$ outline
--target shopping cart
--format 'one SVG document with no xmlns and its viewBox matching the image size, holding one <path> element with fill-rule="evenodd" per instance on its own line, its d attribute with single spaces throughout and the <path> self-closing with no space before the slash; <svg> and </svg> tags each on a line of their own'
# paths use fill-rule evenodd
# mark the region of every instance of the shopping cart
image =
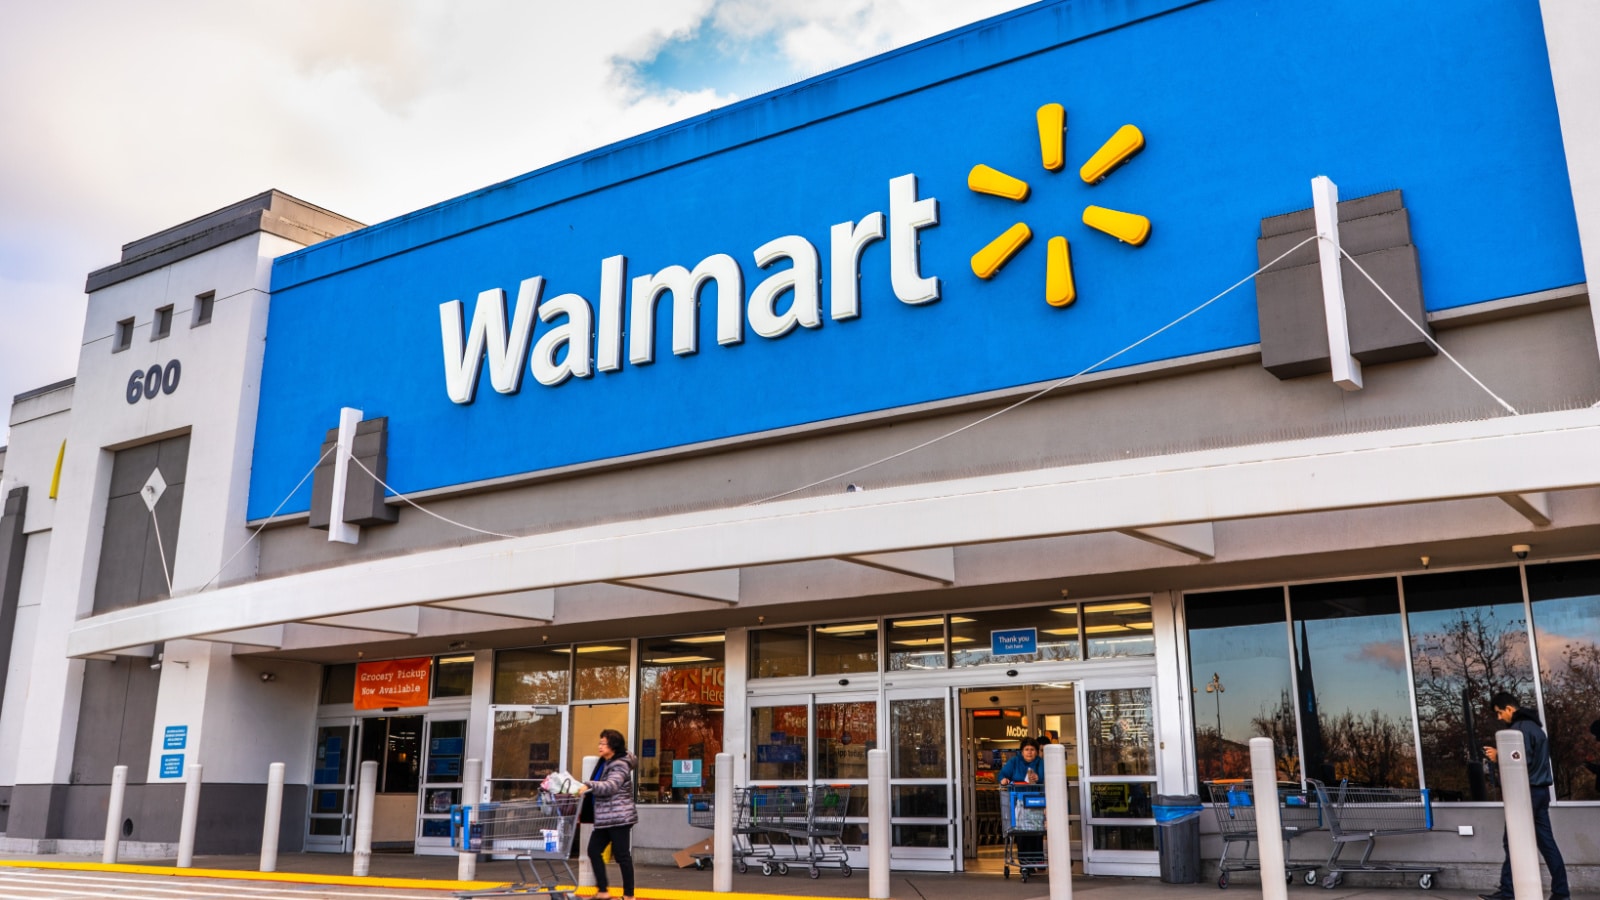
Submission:
<svg viewBox="0 0 1600 900">
<path fill-rule="evenodd" d="M 1045 869 L 1047 860 L 1044 848 L 1046 827 L 1046 803 L 1043 785 L 1031 784 L 1009 784 L 1001 787 L 999 791 L 1004 845 L 1003 876 L 1009 879 L 1012 866 L 1019 870 L 1022 882 L 1026 883 L 1032 874 Z"/>
<path fill-rule="evenodd" d="M 695 793 L 687 797 L 687 817 L 689 826 L 709 830 L 715 828 L 715 798 L 713 793 Z M 702 871 L 709 865 L 713 858 L 713 854 L 705 853 L 692 853 L 691 857 L 695 868 Z"/>
<path fill-rule="evenodd" d="M 1211 783 L 1207 785 L 1224 843 L 1219 868 L 1218 887 L 1224 889 L 1229 885 L 1229 873 L 1235 871 L 1260 871 L 1260 857 L 1250 858 L 1250 844 L 1259 841 L 1253 785 L 1246 781 Z M 1323 828 L 1321 807 L 1316 794 L 1308 796 L 1292 788 L 1279 787 L 1275 800 L 1278 804 L 1285 863 L 1286 877 L 1292 881 L 1296 873 L 1303 873 L 1306 885 L 1317 884 L 1317 864 L 1312 862 L 1294 862 L 1290 856 L 1291 843 L 1294 838 Z M 1230 847 L 1238 842 L 1244 845 L 1238 857 L 1229 860 Z"/>
<path fill-rule="evenodd" d="M 1342 783 L 1335 789 L 1313 779 L 1312 784 L 1327 815 L 1333 846 L 1322 882 L 1324 888 L 1332 889 L 1338 886 L 1347 872 L 1417 873 L 1419 887 L 1425 890 L 1432 888 L 1439 866 L 1370 862 L 1376 839 L 1382 836 L 1431 832 L 1433 822 L 1429 790 L 1417 789 L 1355 787 Z M 1340 855 L 1348 845 L 1358 841 L 1364 844 L 1359 862 L 1340 862 Z"/>
<path fill-rule="evenodd" d="M 451 810 L 451 843 L 458 852 L 476 852 L 511 855 L 517 866 L 520 882 L 498 888 L 454 893 L 456 897 L 514 896 L 536 894 L 575 900 L 574 890 L 577 882 L 567 861 L 577 822 L 580 797 L 571 795 L 542 792 L 537 798 L 467 806 L 453 806 Z M 543 863 L 545 878 L 541 874 L 536 862 Z"/>
<path fill-rule="evenodd" d="M 734 836 L 735 867 L 743 875 L 753 862 L 759 860 L 763 875 L 788 875 L 789 862 L 802 862 L 794 836 L 797 829 L 802 831 L 808 808 L 808 791 L 801 786 L 754 786 L 744 789 L 737 803 Z M 780 859 L 780 848 L 786 849 L 786 859 Z"/>
<path fill-rule="evenodd" d="M 818 785 L 810 790 L 804 816 L 790 817 L 780 826 L 783 833 L 791 839 L 791 845 L 798 859 L 798 851 L 803 845 L 809 876 L 814 879 L 820 877 L 821 867 L 838 868 L 844 877 L 849 878 L 853 871 L 847 860 L 847 852 L 842 842 L 842 835 L 851 789 L 850 785 Z M 786 869 L 780 869 L 780 874 L 786 874 Z"/>
</svg>

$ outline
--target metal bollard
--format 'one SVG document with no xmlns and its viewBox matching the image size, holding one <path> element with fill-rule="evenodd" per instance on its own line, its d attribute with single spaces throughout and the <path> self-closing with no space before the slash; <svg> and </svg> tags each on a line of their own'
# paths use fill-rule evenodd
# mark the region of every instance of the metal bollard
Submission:
<svg viewBox="0 0 1600 900">
<path fill-rule="evenodd" d="M 597 883 L 590 859 L 585 851 L 580 846 L 579 850 L 578 873 L 578 887 L 595 887 Z M 583 757 L 580 770 L 580 780 L 587 781 L 592 778 L 599 763 L 599 757 L 595 755 Z M 581 826 L 575 825 L 575 842 L 581 832 Z"/>
<path fill-rule="evenodd" d="M 107 818 L 102 863 L 113 864 L 118 861 L 121 825 L 128 771 L 127 765 L 116 765 L 113 770 L 113 774 L 108 801 Z"/>
<path fill-rule="evenodd" d="M 1257 737 L 1250 740 L 1250 753 L 1254 810 L 1257 828 L 1261 880 L 1263 900 L 1287 900 L 1285 849 L 1279 804 L 1277 772 L 1274 746 L 1271 738 Z"/>
<path fill-rule="evenodd" d="M 480 795 L 481 791 L 482 763 L 480 759 L 472 758 L 465 761 L 463 768 L 462 804 L 470 807 L 475 813 L 481 805 Z M 476 879 L 476 865 L 478 854 L 475 850 L 464 849 L 470 846 L 470 818 L 468 818 L 468 831 L 460 836 L 462 848 L 458 854 L 458 867 L 457 880 L 470 881 Z"/>
<path fill-rule="evenodd" d="M 870 900 L 887 900 L 890 896 L 890 841 L 891 832 L 889 770 L 889 751 L 882 749 L 867 750 L 868 792 L 868 824 L 869 896 Z"/>
<path fill-rule="evenodd" d="M 1065 746 L 1053 743 L 1044 748 L 1044 762 L 1046 817 L 1046 859 L 1050 864 L 1050 900 L 1071 900 L 1073 889 L 1071 878 L 1072 867 L 1068 816 L 1063 813 L 1069 809 L 1067 786 Z M 1055 815 L 1048 814 L 1054 809 Z"/>
<path fill-rule="evenodd" d="M 728 753 L 718 753 L 715 758 L 716 769 L 713 796 L 714 807 L 713 830 L 713 891 L 720 893 L 731 892 L 733 887 L 734 849 L 733 838 L 734 798 L 733 755 Z"/>
<path fill-rule="evenodd" d="M 1524 735 L 1514 728 L 1496 731 L 1496 754 L 1503 799 L 1508 857 L 1511 864 L 1514 896 L 1519 900 L 1541 900 L 1543 893 L 1532 810 Z"/>
<path fill-rule="evenodd" d="M 355 843 L 352 875 L 362 878 L 370 873 L 373 821 L 378 763 L 374 761 L 361 762 L 355 825 Z"/>
<path fill-rule="evenodd" d="M 280 761 L 269 764 L 269 777 L 267 785 L 259 869 L 262 872 L 276 872 L 285 770 L 285 764 Z"/>
<path fill-rule="evenodd" d="M 201 764 L 196 763 L 188 765 L 178 847 L 177 867 L 184 868 L 192 867 L 195 838 L 203 768 Z"/>
</svg>

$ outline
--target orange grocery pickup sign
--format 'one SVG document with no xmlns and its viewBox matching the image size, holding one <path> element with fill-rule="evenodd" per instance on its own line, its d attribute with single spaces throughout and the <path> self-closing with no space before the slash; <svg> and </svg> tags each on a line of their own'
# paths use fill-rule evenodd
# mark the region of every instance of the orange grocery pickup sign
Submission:
<svg viewBox="0 0 1600 900">
<path fill-rule="evenodd" d="M 392 707 L 427 706 L 429 699 L 431 657 L 357 663 L 354 708 L 358 710 Z"/>
</svg>

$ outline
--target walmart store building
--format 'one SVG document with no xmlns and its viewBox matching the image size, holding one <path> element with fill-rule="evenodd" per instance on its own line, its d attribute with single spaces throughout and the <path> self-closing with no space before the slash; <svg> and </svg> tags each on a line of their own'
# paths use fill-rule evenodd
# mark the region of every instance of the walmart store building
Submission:
<svg viewBox="0 0 1600 900">
<path fill-rule="evenodd" d="M 357 762 L 378 761 L 377 846 L 448 853 L 447 808 L 463 799 L 463 759 L 485 759 L 488 798 L 524 797 L 549 770 L 575 767 L 605 726 L 623 730 L 640 759 L 641 856 L 657 860 L 708 835 L 685 822 L 686 796 L 711 784 L 716 753 L 731 753 L 738 784 L 856 784 L 844 838 L 865 859 L 865 750 L 890 750 L 893 865 L 901 869 L 986 870 L 999 860 L 995 770 L 1024 736 L 1046 733 L 1069 748 L 1075 851 L 1090 874 L 1154 874 L 1152 798 L 1242 774 L 1248 738 L 1276 738 L 1282 775 L 1432 791 L 1436 833 L 1388 842 L 1387 856 L 1443 861 L 1445 886 L 1485 887 L 1500 859 L 1500 808 L 1475 749 L 1493 738 L 1488 696 L 1511 689 L 1546 719 L 1557 754 L 1555 825 L 1582 889 L 1600 883 L 1590 721 L 1600 717 L 1600 369 L 1587 269 L 1600 266 L 1599 16 L 1577 0 L 1454 3 L 1066 0 L 1037 4 L 369 228 L 275 191 L 125 245 L 120 261 L 93 273 L 77 378 L 15 398 L 0 490 L 1 800 L 7 850 L 84 851 L 101 838 L 113 765 L 131 766 L 125 853 L 172 852 L 186 767 L 204 766 L 199 853 L 254 849 L 269 762 L 288 763 L 283 848 L 349 851 Z M 1336 183 L 1348 354 L 1329 338 L 1311 181 Z M 1297 855 L 1326 853 L 1326 835 L 1296 844 Z"/>
</svg>

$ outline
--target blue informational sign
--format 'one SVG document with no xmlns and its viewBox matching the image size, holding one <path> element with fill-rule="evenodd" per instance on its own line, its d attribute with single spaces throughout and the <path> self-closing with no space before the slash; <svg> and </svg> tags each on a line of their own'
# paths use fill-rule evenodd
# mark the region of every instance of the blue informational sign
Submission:
<svg viewBox="0 0 1600 900">
<path fill-rule="evenodd" d="M 991 653 L 996 656 L 1011 655 L 1032 655 L 1037 653 L 1037 628 L 1023 628 L 1021 629 L 997 630 L 991 631 Z"/>
<path fill-rule="evenodd" d="M 387 483 L 408 494 L 1062 379 L 1118 353 L 1107 369 L 1254 345 L 1260 337 L 1253 287 L 1247 284 L 1166 331 L 1159 331 L 1256 270 L 1260 219 L 1311 206 L 1311 178 L 1327 174 L 1345 199 L 1401 188 L 1430 312 L 1586 281 L 1538 3 L 1466 0 L 1446 5 L 1369 0 L 1277 4 L 1128 0 L 1116 3 L 1039 3 L 784 90 L 751 99 L 275 260 L 248 516 L 307 511 L 311 491 L 295 490 L 345 406 L 389 418 Z M 1140 130 L 1144 149 L 1101 181 L 1086 184 L 1079 167 L 1127 124 Z M 1064 308 L 1045 302 L 1048 242 L 1056 235 L 1067 240 L 1078 297 Z M 1084 224 L 1090 206 L 1146 216 L 1149 239 L 1131 244 Z M 1036 111 L 1059 103 L 1068 122 L 1061 170 L 1043 167 Z M 1018 222 L 1034 237 L 986 280 L 974 272 L 974 256 Z M 967 174 L 984 164 L 1027 183 L 1026 200 L 970 191 Z M 1308 62 L 1306 34 L 1337 36 L 1337 77 Z"/>
<path fill-rule="evenodd" d="M 645 758 L 651 758 L 656 756 L 656 739 L 643 739 L 641 743 L 641 756 Z"/>
<path fill-rule="evenodd" d="M 163 749 L 168 750 L 180 750 L 186 748 L 187 726 L 181 725 L 177 726 L 166 726 L 164 730 Z"/>
<path fill-rule="evenodd" d="M 702 767 L 702 761 L 698 759 L 683 759 L 673 761 L 672 782 L 672 788 L 698 788 L 703 786 Z"/>
<path fill-rule="evenodd" d="M 184 754 L 164 754 L 160 756 L 159 777 L 163 779 L 183 777 L 184 763 Z"/>
</svg>

